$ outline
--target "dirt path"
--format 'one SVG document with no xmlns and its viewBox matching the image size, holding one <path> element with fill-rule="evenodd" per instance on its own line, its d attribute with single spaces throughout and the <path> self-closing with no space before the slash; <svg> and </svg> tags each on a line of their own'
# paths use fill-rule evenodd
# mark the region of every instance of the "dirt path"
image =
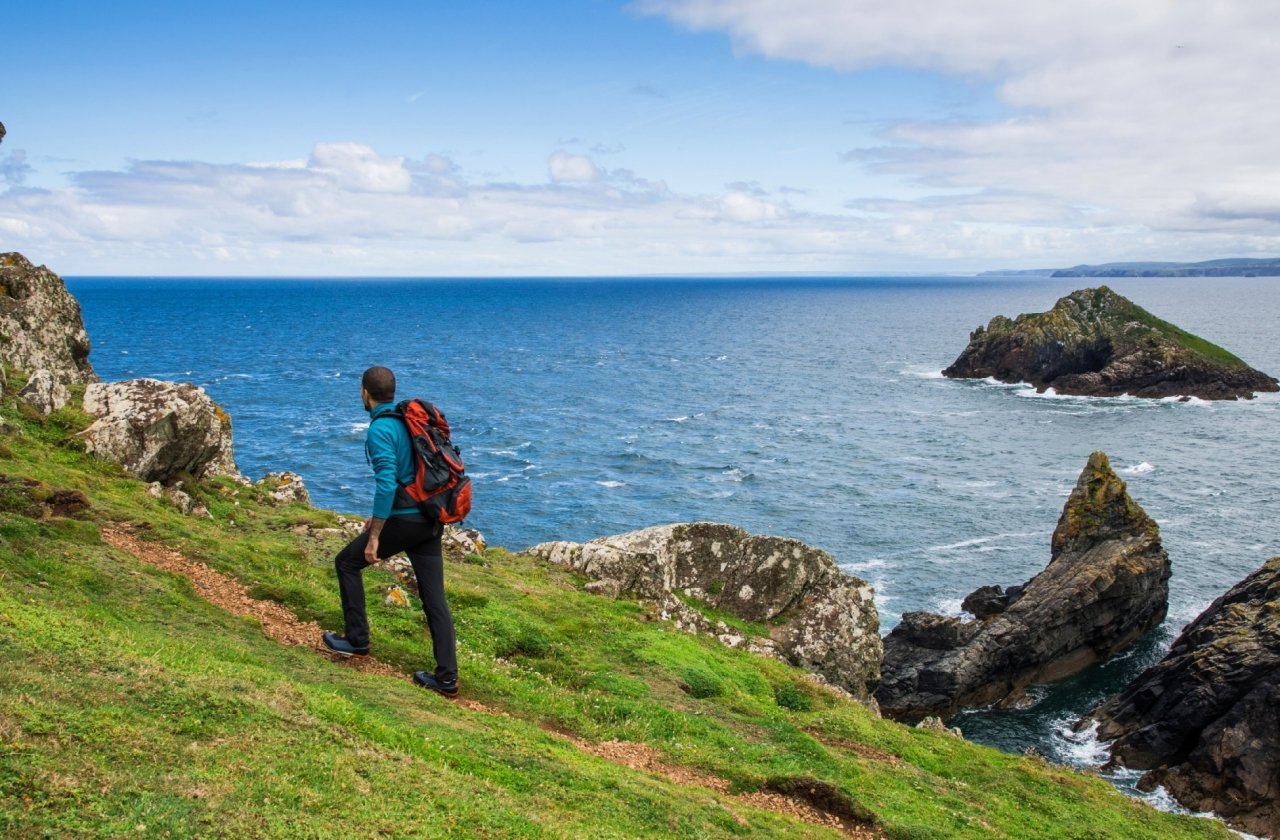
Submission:
<svg viewBox="0 0 1280 840">
<path fill-rule="evenodd" d="M 323 629 L 313 622 L 304 622 L 278 602 L 250 597 L 246 586 L 232 578 L 166 547 L 141 540 L 122 529 L 102 528 L 103 541 L 140 561 L 187 578 L 202 598 L 230 613 L 256 619 L 268 637 L 284 645 L 308 648 L 359 671 L 411 681 L 409 675 L 373 657 L 338 657 L 328 653 L 320 642 Z M 864 840 L 884 837 L 879 830 L 816 807 L 800 795 L 762 791 L 733 795 L 726 780 L 666 762 L 658 751 L 642 743 L 615 741 L 590 743 L 563 732 L 553 732 L 582 751 L 628 768 L 658 774 L 677 784 L 707 788 L 737 802 L 843 832 L 847 836 Z M 471 699 L 460 697 L 450 702 L 473 711 L 506 716 L 507 713 Z"/>
</svg>

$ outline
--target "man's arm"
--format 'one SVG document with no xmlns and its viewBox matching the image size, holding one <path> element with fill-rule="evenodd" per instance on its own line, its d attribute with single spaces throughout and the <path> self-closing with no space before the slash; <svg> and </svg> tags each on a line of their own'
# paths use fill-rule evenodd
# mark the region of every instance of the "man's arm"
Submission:
<svg viewBox="0 0 1280 840">
<path fill-rule="evenodd" d="M 371 565 L 379 561 L 378 553 L 377 555 L 380 534 L 385 524 L 386 519 L 371 517 L 366 522 L 365 530 L 368 532 L 368 539 L 365 550 L 364 555 L 366 562 Z"/>
</svg>

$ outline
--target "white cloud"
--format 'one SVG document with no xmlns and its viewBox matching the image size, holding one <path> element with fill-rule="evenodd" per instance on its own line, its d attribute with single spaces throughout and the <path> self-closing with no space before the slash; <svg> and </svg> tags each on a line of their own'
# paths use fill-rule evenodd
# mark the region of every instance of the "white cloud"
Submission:
<svg viewBox="0 0 1280 840">
<path fill-rule="evenodd" d="M 602 172 L 589 157 L 558 151 L 551 155 L 548 161 L 548 167 L 550 178 L 554 183 L 588 183 L 600 180 Z"/>
<path fill-rule="evenodd" d="M 411 176 L 402 157 L 384 157 L 379 155 L 370 147 L 354 143 L 324 143 L 316 145 L 311 156 L 309 170 L 330 177 L 345 188 L 362 191 L 382 193 L 407 192 L 411 183 Z"/>
<path fill-rule="evenodd" d="M 986 122 L 935 121 L 895 125 L 886 131 L 887 147 L 853 151 L 845 159 L 920 186 L 946 191 L 944 198 L 880 208 L 913 224 L 930 215 L 933 221 L 1036 224 L 1059 230 L 1058 239 L 1096 240 L 1097 230 L 1150 232 L 1155 242 L 1174 232 L 1198 231 L 1200 254 L 1214 257 L 1213 247 L 1280 249 L 1280 202 L 1274 189 L 1280 168 L 1273 148 L 1280 131 L 1280 110 L 1273 105 L 1280 74 L 1273 47 L 1280 34 L 1280 4 L 1250 0 L 1192 3 L 1181 0 L 1065 0 L 1057 3 L 993 0 L 949 4 L 923 0 L 645 0 L 636 6 L 693 29 L 726 32 L 739 50 L 848 71 L 893 65 L 961 75 L 991 85 L 1008 114 Z"/>
</svg>

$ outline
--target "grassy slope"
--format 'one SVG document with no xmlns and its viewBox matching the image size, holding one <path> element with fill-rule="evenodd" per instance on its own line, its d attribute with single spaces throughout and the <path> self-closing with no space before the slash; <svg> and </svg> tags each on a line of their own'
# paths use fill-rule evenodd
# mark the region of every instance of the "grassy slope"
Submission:
<svg viewBox="0 0 1280 840">
<path fill-rule="evenodd" d="M 743 792 L 779 779 L 811 776 L 829 782 L 881 822 L 891 837 L 1143 838 L 1228 837 L 1217 823 L 1162 814 L 1126 799 L 1101 780 L 878 719 L 859 706 L 821 691 L 788 667 L 666 629 L 642 604 L 587 595 L 572 576 L 495 548 L 480 562 L 450 564 L 446 574 L 459 634 L 464 691 L 508 715 L 473 713 L 397 680 L 359 674 L 308 651 L 277 646 L 250 623 L 199 600 L 185 580 L 139 563 L 100 541 L 98 523 L 130 521 L 154 538 L 241 580 L 305 617 L 336 627 L 340 614 L 330 558 L 338 545 L 293 532 L 296 524 L 331 525 L 334 515 L 297 506 L 273 508 L 227 482 L 203 488 L 213 521 L 182 517 L 114 467 L 84 457 L 72 436 L 85 419 L 71 408 L 39 422 L 5 403 L 3 415 L 23 430 L 0 435 L 0 473 L 40 481 L 36 494 L 59 488 L 83 489 L 94 505 L 84 519 L 36 518 L 19 492 L 0 493 L 0 836 L 167 836 L 819 837 L 824 830 L 584 754 L 551 732 L 562 731 L 593 742 L 613 738 L 650 744 L 670 761 L 724 777 Z M 390 578 L 376 569 L 367 573 L 376 653 L 407 671 L 424 666 L 428 648 L 419 611 L 382 607 L 375 584 Z"/>
</svg>

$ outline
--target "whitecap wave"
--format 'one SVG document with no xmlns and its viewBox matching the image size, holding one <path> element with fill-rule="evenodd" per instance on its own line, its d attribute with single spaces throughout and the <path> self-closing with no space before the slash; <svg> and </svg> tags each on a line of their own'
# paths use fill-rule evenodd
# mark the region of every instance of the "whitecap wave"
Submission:
<svg viewBox="0 0 1280 840">
<path fill-rule="evenodd" d="M 1009 383 L 998 380 L 993 377 L 986 377 L 980 381 L 987 386 L 1004 389 L 1015 389 L 1030 390 L 1034 393 L 1034 388 L 1030 383 L 1024 382 Z"/>
<path fill-rule="evenodd" d="M 614 480 L 603 480 L 594 482 L 603 487 L 612 489 L 626 486 L 626 482 Z"/>
<path fill-rule="evenodd" d="M 1095 720 L 1089 728 L 1076 731 L 1074 727 L 1076 719 L 1063 717 L 1055 720 L 1051 724 L 1051 747 L 1057 758 L 1069 765 L 1078 768 L 1095 768 L 1104 765 L 1110 758 L 1108 746 L 1098 738 L 1098 725 Z"/>
<path fill-rule="evenodd" d="M 1149 473 L 1155 470 L 1155 466 L 1145 461 L 1138 464 L 1123 468 L 1121 471 L 1122 474 L 1131 475 L 1137 475 Z"/>
</svg>

